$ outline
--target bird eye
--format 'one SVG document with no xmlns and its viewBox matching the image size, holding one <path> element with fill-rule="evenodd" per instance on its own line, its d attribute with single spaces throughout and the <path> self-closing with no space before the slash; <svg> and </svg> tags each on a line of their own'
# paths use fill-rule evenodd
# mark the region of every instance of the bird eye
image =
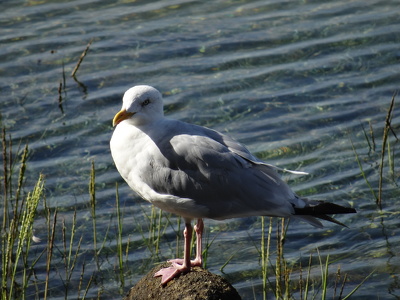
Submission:
<svg viewBox="0 0 400 300">
<path fill-rule="evenodd" d="M 142 104 L 142 106 L 147 106 L 150 102 L 149 98 L 148 100 L 147 98 Z"/>
</svg>

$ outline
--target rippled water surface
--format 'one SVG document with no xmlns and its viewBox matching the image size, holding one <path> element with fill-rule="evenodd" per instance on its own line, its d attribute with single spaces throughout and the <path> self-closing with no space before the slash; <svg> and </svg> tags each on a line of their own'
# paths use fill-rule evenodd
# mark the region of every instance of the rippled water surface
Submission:
<svg viewBox="0 0 400 300">
<path fill-rule="evenodd" d="M 183 229 L 175 216 L 163 215 L 159 255 L 155 255 L 155 246 L 147 244 L 152 208 L 129 189 L 116 170 L 110 154 L 109 143 L 112 132 L 111 120 L 120 107 L 124 91 L 135 84 L 148 84 L 157 87 L 164 94 L 166 114 L 170 117 L 210 127 L 228 134 L 245 144 L 255 155 L 277 166 L 310 172 L 309 176 L 284 175 L 296 192 L 314 199 L 324 199 L 357 208 L 358 214 L 338 217 L 349 229 L 329 224 L 323 229 L 316 229 L 307 224 L 294 222 L 289 225 L 285 245 L 285 258 L 291 263 L 307 265 L 310 252 L 317 258 L 317 248 L 323 260 L 329 255 L 332 261 L 330 272 L 333 277 L 339 266 L 342 274 L 348 273 L 345 293 L 351 292 L 369 273 L 375 272 L 354 295 L 353 299 L 395 299 L 400 297 L 400 246 L 398 145 L 393 133 L 399 134 L 400 118 L 395 104 L 389 137 L 391 155 L 386 154 L 383 172 L 383 205 L 380 211 L 357 163 L 355 150 L 373 190 L 377 193 L 383 128 L 391 99 L 400 82 L 400 10 L 398 1 L 186 1 L 182 0 L 170 1 L 25 1 L 18 0 L 1 2 L 0 68 L 1 122 L 11 136 L 16 154 L 19 145 L 29 144 L 30 152 L 25 190 L 31 189 L 41 172 L 46 176 L 46 201 L 51 209 L 57 208 L 60 226 L 63 220 L 70 231 L 75 209 L 78 221 L 73 251 L 80 253 L 68 294 L 71 300 L 76 297 L 83 264 L 85 268 L 83 283 L 85 287 L 90 283 L 87 298 L 121 299 L 117 251 L 116 183 L 118 183 L 123 224 L 124 274 L 123 294 L 157 263 L 181 254 L 177 253 L 175 231 Z M 212 272 L 225 276 L 245 299 L 262 299 L 262 279 L 259 255 L 261 232 L 260 217 L 219 222 L 206 220 L 207 242 L 211 243 L 206 266 Z M 64 299 L 65 287 L 60 227 L 60 243 L 56 247 L 49 293 L 51 299 Z M 90 211 L 88 186 L 92 160 L 96 170 L 96 215 L 99 255 L 97 263 L 93 251 L 93 230 Z M 47 245 L 47 226 L 40 211 L 35 224 L 35 234 L 43 240 L 31 248 L 39 254 Z M 45 260 L 34 266 L 39 294 L 44 295 Z M 93 41 L 74 79 L 69 76 L 89 41 Z M 313 269 L 316 277 L 321 276 L 317 260 Z M 31 287 L 30 297 L 37 293 L 36 287 Z M 333 294 L 333 279 L 330 283 L 329 295 Z M 298 279 L 298 271 L 294 271 L 293 280 Z M 78 239 L 85 236 L 79 248 Z M 219 268 L 227 262 L 222 274 Z M 295 299 L 301 296 L 293 290 Z"/>
</svg>

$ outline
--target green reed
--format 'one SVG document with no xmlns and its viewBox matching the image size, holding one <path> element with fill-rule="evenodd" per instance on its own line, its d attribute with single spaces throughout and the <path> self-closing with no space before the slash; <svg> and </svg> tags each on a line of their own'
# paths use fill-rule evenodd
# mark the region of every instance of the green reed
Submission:
<svg viewBox="0 0 400 300">
<path fill-rule="evenodd" d="M 96 179 L 94 162 L 92 162 L 89 176 L 89 199 L 90 221 L 79 227 L 76 207 L 71 213 L 72 217 L 68 224 L 64 219 L 59 220 L 59 209 L 48 207 L 44 195 L 44 179 L 41 174 L 32 191 L 24 196 L 23 189 L 29 153 L 27 145 L 20 153 L 19 174 L 13 177 L 12 173 L 16 168 L 10 148 L 12 144 L 3 129 L 2 141 L 3 147 L 3 170 L 2 185 L 4 186 L 3 203 L 2 229 L 5 234 L 1 237 L 2 262 L 1 299 L 28 299 L 27 291 L 36 291 L 37 299 L 51 299 L 52 279 L 56 276 L 62 279 L 65 299 L 72 297 L 72 292 L 79 299 L 85 299 L 90 291 L 96 288 L 99 299 L 105 292 L 100 280 L 107 280 L 111 277 L 118 278 L 119 284 L 118 292 L 122 295 L 127 288 L 127 269 L 130 240 L 124 241 L 123 210 L 120 205 L 118 186 L 116 184 L 116 207 L 114 215 L 116 216 L 116 235 L 109 235 L 108 231 L 111 226 L 111 221 L 106 233 L 97 231 Z M 276 299 L 293 298 L 294 289 L 299 288 L 302 299 L 317 298 L 319 292 L 322 300 L 327 298 L 329 255 L 324 263 L 320 257 L 321 276 L 320 289 L 315 289 L 316 281 L 311 277 L 312 261 L 311 255 L 304 281 L 300 266 L 300 281 L 292 278 L 297 266 L 290 264 L 285 258 L 285 235 L 289 224 L 282 219 L 270 218 L 268 223 L 262 217 L 261 262 L 261 271 L 263 282 L 263 298 L 267 299 L 267 293 L 272 293 Z M 136 229 L 142 236 L 142 245 L 146 246 L 150 254 L 149 260 L 159 256 L 161 243 L 165 243 L 163 236 L 168 228 L 172 228 L 175 235 L 175 252 L 177 257 L 181 256 L 180 242 L 182 233 L 182 223 L 180 217 L 173 223 L 171 216 L 152 206 L 150 213 L 143 209 L 142 221 L 137 221 Z M 82 249 L 83 237 L 86 231 L 91 231 L 93 238 L 93 257 L 96 268 L 100 272 L 102 262 L 108 260 L 107 253 L 114 252 L 116 260 L 115 276 L 107 274 L 100 278 L 93 274 L 87 274 L 87 266 L 88 262 L 79 260 L 85 253 Z M 30 251 L 33 235 L 33 224 L 40 199 L 43 199 L 43 209 L 42 214 L 46 221 L 47 243 L 43 252 L 34 254 Z M 346 277 L 342 283 L 335 282 L 335 291 L 344 299 L 350 296 L 362 285 L 364 281 L 346 296 L 342 296 Z M 35 266 L 39 260 L 45 260 L 44 280 L 39 280 L 36 275 Z M 205 244 L 203 254 L 206 262 L 208 252 L 216 236 L 210 240 L 206 234 Z M 112 241 L 116 238 L 116 249 L 106 249 L 106 241 Z M 232 260 L 234 253 L 221 268 L 221 272 Z M 73 287 L 73 278 L 79 278 L 78 285 Z M 273 241 L 272 233 L 276 234 L 275 248 Z M 340 278 L 338 270 L 336 278 Z M 271 258 L 275 255 L 275 261 Z M 97 242 L 103 240 L 102 244 Z"/>
<path fill-rule="evenodd" d="M 98 250 L 97 243 L 97 234 L 96 213 L 96 203 L 95 182 L 95 170 L 94 161 L 92 161 L 91 164 L 91 169 L 89 185 L 90 206 L 90 210 L 92 218 L 93 232 L 93 244 L 94 256 L 98 270 L 100 270 L 99 259 L 98 254 L 100 250 Z"/>
<path fill-rule="evenodd" d="M 47 299 L 51 297 L 51 282 L 55 275 L 54 270 L 60 275 L 62 274 L 58 261 L 61 255 L 64 266 L 64 275 L 60 276 L 63 282 L 65 299 L 68 299 L 72 279 L 75 274 L 74 270 L 78 267 L 78 259 L 81 254 L 82 234 L 76 243 L 77 221 L 77 212 L 75 207 L 72 219 L 72 228 L 68 228 L 64 218 L 61 223 L 61 240 L 57 232 L 60 232 L 57 208 L 50 209 L 46 203 L 45 194 L 44 177 L 41 173 L 32 190 L 25 194 L 24 188 L 29 150 L 27 146 L 14 157 L 12 147 L 11 136 L 7 134 L 4 127 L 2 133 L 2 150 L 3 172 L 0 186 L 3 192 L 0 196 L 0 202 L 2 206 L 1 222 L 2 227 L 1 244 L 1 258 L 2 262 L 0 299 L 32 299 L 32 292 L 35 291 L 35 299 Z M 39 238 L 35 237 L 33 233 L 33 225 L 36 217 L 39 204 L 43 199 L 43 209 L 40 216 L 46 221 L 47 241 L 44 250 L 38 253 L 32 250 L 32 242 L 40 242 Z M 89 276 L 85 273 L 85 263 L 83 263 L 78 290 L 78 299 L 84 299 L 92 283 L 93 276 L 90 276 L 89 281 L 85 286 L 83 279 Z M 36 264 L 43 259 L 45 268 L 39 275 L 45 278 L 39 279 L 36 272 L 40 272 Z M 14 174 L 18 165 L 14 162 L 19 155 L 19 169 L 18 174 Z M 91 178 L 94 182 L 94 173 Z M 82 291 L 83 298 L 79 296 Z M 42 235 L 46 233 L 41 231 Z"/>
<path fill-rule="evenodd" d="M 125 286 L 124 266 L 123 255 L 124 257 L 123 250 L 123 242 L 122 238 L 123 230 L 123 223 L 122 221 L 123 217 L 121 213 L 119 197 L 118 189 L 118 185 L 116 182 L 116 204 L 118 232 L 117 233 L 117 253 L 119 270 L 120 288 L 120 293 L 123 293 L 123 289 Z M 129 242 L 128 241 L 126 248 L 128 253 L 129 246 Z"/>
<path fill-rule="evenodd" d="M 313 268 L 313 256 L 311 253 L 309 259 L 305 278 L 303 278 L 303 270 L 302 266 L 289 263 L 285 258 L 285 251 L 284 247 L 286 232 L 288 230 L 289 224 L 285 219 L 281 218 L 276 219 L 276 243 L 275 250 L 271 243 L 275 218 L 270 218 L 269 223 L 265 222 L 265 217 L 261 217 L 262 233 L 260 255 L 263 290 L 263 299 L 268 299 L 268 293 L 272 293 L 274 299 L 295 299 L 293 295 L 295 292 L 299 294 L 301 299 L 321 299 L 323 300 L 331 298 L 336 299 L 347 299 L 355 293 L 374 272 L 372 272 L 368 275 L 352 290 L 347 295 L 343 295 L 348 276 L 345 274 L 341 282 L 342 275 L 339 268 L 335 274 L 333 282 L 329 281 L 330 274 L 329 269 L 331 262 L 329 254 L 324 262 L 317 248 L 317 250 L 320 273 L 319 279 L 312 276 L 311 272 Z M 329 290 L 328 287 L 333 284 L 334 288 L 332 289 L 333 296 L 328 295 Z M 272 254 L 276 257 L 273 262 Z M 298 279 L 294 278 L 298 275 Z"/>
<path fill-rule="evenodd" d="M 81 235 L 76 246 L 75 245 L 75 239 L 77 220 L 77 212 L 75 207 L 72 219 L 72 227 L 70 231 L 70 238 L 67 237 L 67 227 L 64 219 L 62 222 L 62 237 L 63 251 L 64 265 L 65 275 L 64 284 L 65 294 L 65 298 L 67 298 L 70 285 L 71 281 L 78 258 L 82 251 L 80 251 L 83 238 L 83 235 Z"/>
<path fill-rule="evenodd" d="M 265 229 L 266 227 L 265 222 L 265 218 L 263 215 L 261 218 L 261 227 L 262 231 L 261 240 L 261 268 L 262 272 L 263 294 L 263 299 L 266 300 L 267 298 L 267 294 L 268 272 L 268 267 L 270 256 L 271 235 L 272 233 L 272 218 L 269 218 L 268 234 L 267 235 Z"/>
<path fill-rule="evenodd" d="M 27 158 L 29 151 L 26 145 L 20 157 L 20 164 L 15 193 L 13 181 L 15 177 L 13 173 L 14 167 L 14 157 L 13 157 L 11 137 L 6 135 L 6 129 L 3 127 L 2 134 L 3 186 L 2 185 L 3 193 L 1 201 L 3 205 L 2 223 L 1 248 L 2 267 L 1 278 L 1 299 L 16 299 L 14 298 L 26 299 L 26 291 L 29 280 L 33 274 L 32 270 L 38 260 L 29 260 L 29 254 L 32 240 L 38 240 L 33 234 L 33 223 L 35 218 L 38 205 L 43 196 L 44 184 L 44 178 L 41 174 L 33 189 L 24 196 L 22 190 L 25 175 Z M 17 279 L 17 273 L 22 273 L 20 274 Z"/>
<path fill-rule="evenodd" d="M 386 174 L 383 173 L 386 165 L 388 166 L 388 174 L 387 178 L 391 178 L 394 183 L 395 181 L 395 170 L 394 148 L 392 145 L 390 138 L 390 132 L 395 139 L 395 142 L 399 142 L 397 136 L 391 125 L 391 121 L 393 117 L 393 110 L 397 93 L 393 94 L 384 123 L 382 134 L 382 144 L 379 154 L 376 150 L 376 133 L 373 128 L 371 123 L 369 123 L 369 132 L 367 132 L 362 124 L 361 125 L 365 139 L 369 147 L 369 151 L 368 155 L 369 157 L 373 156 L 378 166 L 377 174 L 378 178 L 377 188 L 369 179 L 365 172 L 360 156 L 357 152 L 352 141 L 352 145 L 356 160 L 358 164 L 361 174 L 370 190 L 372 195 L 376 202 L 379 208 L 382 208 L 382 201 L 383 185 Z M 387 157 L 387 163 L 385 162 Z"/>
<path fill-rule="evenodd" d="M 56 209 L 53 214 L 53 218 L 51 219 L 51 212 L 49 208 L 47 211 L 47 216 L 46 216 L 48 228 L 47 248 L 46 265 L 46 275 L 44 293 L 44 299 L 47 299 L 49 290 L 50 277 L 50 273 L 52 264 L 52 260 L 54 252 L 55 237 L 57 220 L 57 215 L 58 213 Z M 52 223 L 50 220 L 53 220 Z"/>
<path fill-rule="evenodd" d="M 42 197 L 43 190 L 44 186 L 44 180 L 41 174 L 32 192 L 29 192 L 26 198 L 26 205 L 22 207 L 21 214 L 17 218 L 12 220 L 12 223 L 15 224 L 20 223 L 19 233 L 18 235 L 16 252 L 12 262 L 14 266 L 12 271 L 11 278 L 10 289 L 9 294 L 11 299 L 13 294 L 13 290 L 17 271 L 21 259 L 25 266 L 28 262 L 28 258 L 27 254 L 30 248 L 33 235 L 33 224 L 38 204 Z M 23 294 L 23 298 L 25 298 L 24 293 L 28 284 L 29 274 L 27 269 L 23 267 L 23 272 L 22 279 L 23 277 L 22 285 L 21 289 Z"/>
<path fill-rule="evenodd" d="M 396 138 L 397 140 L 397 137 L 393 130 L 391 126 L 392 114 L 394 106 L 396 93 L 394 94 L 391 101 L 386 118 L 383 133 L 382 142 L 381 157 L 379 169 L 379 179 L 378 196 L 377 203 L 381 208 L 382 204 L 382 200 L 383 178 L 383 174 L 384 162 L 386 151 L 386 145 L 388 145 L 389 157 L 389 162 L 390 160 L 390 149 L 388 141 L 389 131 L 391 131 Z M 394 173 L 393 169 L 392 168 L 392 173 Z"/>
</svg>

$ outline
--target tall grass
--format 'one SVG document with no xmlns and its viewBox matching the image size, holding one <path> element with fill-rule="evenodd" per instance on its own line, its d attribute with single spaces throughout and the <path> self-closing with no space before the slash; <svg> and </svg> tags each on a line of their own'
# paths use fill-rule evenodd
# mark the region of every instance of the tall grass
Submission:
<svg viewBox="0 0 400 300">
<path fill-rule="evenodd" d="M 97 244 L 97 228 L 96 207 L 96 203 L 95 182 L 95 170 L 94 161 L 92 161 L 91 164 L 91 169 L 89 185 L 90 206 L 90 210 L 92 218 L 93 234 L 93 248 L 94 256 L 97 267 L 97 269 L 100 269 L 99 259 L 98 255 L 100 250 L 98 249 Z"/>
<path fill-rule="evenodd" d="M 261 219 L 261 227 L 262 231 L 261 240 L 261 263 L 263 290 L 263 299 L 265 300 L 267 299 L 268 277 L 268 268 L 270 256 L 271 235 L 272 233 L 272 218 L 269 218 L 268 234 L 266 234 L 265 227 L 266 229 L 265 221 L 266 217 L 262 216 Z"/>
<path fill-rule="evenodd" d="M 390 164 L 391 161 L 389 141 L 388 140 L 389 132 L 390 130 L 398 141 L 398 139 L 396 135 L 391 126 L 392 114 L 394 106 L 396 93 L 395 93 L 392 98 L 388 111 L 385 122 L 385 126 L 384 126 L 382 142 L 381 157 L 379 169 L 379 177 L 378 196 L 377 203 L 381 208 L 382 204 L 382 200 L 383 180 L 383 173 L 384 163 L 386 151 L 386 147 L 388 147 L 389 165 L 393 168 L 390 168 L 391 172 L 394 173 L 393 166 L 393 164 Z"/>
<path fill-rule="evenodd" d="M 72 225 L 67 225 L 64 218 L 59 223 L 58 208 L 49 208 L 45 196 L 45 180 L 43 175 L 39 174 L 38 179 L 31 191 L 24 193 L 24 187 L 26 179 L 27 162 L 29 154 L 29 149 L 26 145 L 23 150 L 18 149 L 13 152 L 11 136 L 6 133 L 6 129 L 2 128 L 2 152 L 3 173 L 0 187 L 3 192 L 0 196 L 0 203 L 2 203 L 1 226 L 1 259 L 2 263 L 0 299 L 47 299 L 52 297 L 53 290 L 52 279 L 59 276 L 64 287 L 64 298 L 68 299 L 72 287 L 74 289 L 72 298 L 85 299 L 93 280 L 93 275 L 87 280 L 88 274 L 85 274 L 85 262 L 78 263 L 80 256 L 84 254 L 81 250 L 83 234 L 77 239 L 76 235 L 77 229 L 77 212 L 75 208 L 72 218 Z M 45 220 L 47 232 L 46 241 L 42 243 L 40 239 L 34 235 L 34 223 L 39 211 L 41 220 Z M 90 178 L 90 196 L 92 207 L 95 201 L 94 186 L 94 163 Z M 78 289 L 72 285 L 78 272 L 80 272 L 80 277 Z M 98 254 L 103 247 L 96 247 L 94 253 Z M 36 243 L 42 244 L 41 248 L 32 245 Z M 55 293 L 59 295 L 62 291 L 56 289 Z M 93 220 L 94 233 L 96 227 Z M 63 268 L 59 262 L 61 257 Z M 42 238 L 46 232 L 41 232 Z M 37 263 L 41 263 L 40 268 Z M 61 237 L 59 233 L 61 229 Z"/>
<path fill-rule="evenodd" d="M 399 140 L 391 124 L 393 116 L 393 111 L 397 92 L 393 94 L 383 126 L 382 135 L 382 142 L 380 152 L 376 152 L 376 130 L 374 130 L 371 123 L 369 123 L 369 131 L 368 133 L 362 125 L 362 127 L 365 139 L 369 147 L 369 151 L 368 155 L 376 156 L 376 163 L 378 166 L 377 174 L 378 180 L 377 186 L 375 186 L 369 179 L 364 169 L 362 161 L 354 146 L 353 149 L 361 174 L 370 190 L 372 195 L 380 209 L 382 208 L 383 200 L 382 196 L 383 190 L 383 183 L 386 178 L 390 179 L 391 178 L 394 183 L 395 167 L 394 152 L 394 148 L 391 144 L 390 133 L 397 143 Z M 388 174 L 384 174 L 385 167 L 388 167 Z"/>
<path fill-rule="evenodd" d="M 335 299 L 349 299 L 370 277 L 375 272 L 373 271 L 369 274 L 345 296 L 344 293 L 345 287 L 348 278 L 346 274 L 342 275 L 339 267 L 336 273 L 334 281 L 329 285 L 329 267 L 331 263 L 329 254 L 324 261 L 317 250 L 320 269 L 320 282 L 315 282 L 311 275 L 312 263 L 312 255 L 310 255 L 309 263 L 307 267 L 305 281 L 303 278 L 303 270 L 300 265 L 300 276 L 298 284 L 293 283 L 290 278 L 293 273 L 293 266 L 289 266 L 284 257 L 284 246 L 285 228 L 284 221 L 279 221 L 276 225 L 276 237 L 277 243 L 275 251 L 271 248 L 271 237 L 273 230 L 273 223 L 271 219 L 268 226 L 262 217 L 262 223 L 261 257 L 261 266 L 263 282 L 263 299 L 268 299 L 268 293 L 272 293 L 276 299 L 292 299 L 294 286 L 299 286 L 301 299 L 325 299 L 333 297 Z M 382 208 L 383 200 L 382 196 L 383 190 L 383 183 L 386 178 L 395 182 L 395 170 L 394 147 L 390 138 L 390 134 L 397 144 L 398 138 L 392 127 L 393 110 L 397 93 L 395 93 L 391 100 L 383 126 L 382 135 L 382 142 L 379 153 L 377 149 L 376 137 L 380 135 L 373 128 L 370 122 L 368 131 L 362 126 L 363 134 L 369 148 L 368 157 L 373 156 L 376 160 L 378 180 L 377 184 L 371 181 L 364 168 L 363 160 L 357 152 L 353 141 L 351 141 L 352 147 L 361 173 L 369 189 L 379 208 Z M 328 296 L 328 287 L 334 285 L 333 294 Z M 274 251 L 275 257 L 275 266 L 271 262 L 271 252 Z M 387 173 L 383 172 L 387 166 Z M 271 276 L 276 277 L 271 281 Z"/>
<path fill-rule="evenodd" d="M 306 270 L 305 279 L 303 275 L 303 266 L 291 264 L 285 259 L 284 252 L 285 236 L 289 226 L 285 219 L 280 218 L 275 220 L 275 226 L 274 223 L 274 218 L 269 218 L 269 223 L 266 223 L 263 216 L 261 222 L 262 230 L 261 249 L 260 253 L 261 257 L 261 270 L 263 286 L 263 299 L 270 299 L 269 294 L 273 295 L 272 299 L 295 299 L 293 295 L 298 294 L 302 300 L 313 299 L 349 299 L 364 283 L 374 272 L 372 272 L 363 279 L 358 285 L 345 295 L 344 292 L 347 280 L 347 274 L 342 275 L 339 267 L 332 277 L 329 269 L 331 262 L 329 253 L 324 262 L 317 248 L 318 259 L 320 271 L 320 276 L 312 276 L 313 262 L 313 255 L 311 252 Z M 274 238 L 276 239 L 276 245 L 275 249 L 271 245 Z M 330 291 L 329 286 L 333 286 L 332 295 L 329 295 Z M 276 231 L 276 236 L 273 238 L 274 226 Z M 273 261 L 272 254 L 273 253 L 275 262 Z M 334 280 L 330 280 L 333 276 Z"/>
<path fill-rule="evenodd" d="M 1 291 L 1 299 L 33 299 L 49 299 L 56 295 L 62 294 L 65 299 L 84 299 L 97 288 L 97 298 L 103 297 L 106 292 L 102 282 L 116 277 L 117 294 L 121 295 L 129 288 L 127 275 L 129 266 L 128 255 L 131 248 L 129 239 L 123 239 L 128 233 L 124 231 L 124 209 L 121 207 L 117 184 L 115 196 L 116 235 L 111 235 L 98 231 L 98 214 L 97 209 L 95 163 L 91 162 L 88 190 L 89 197 L 88 204 L 90 220 L 83 227 L 78 217 L 79 211 L 75 207 L 70 214 L 71 219 L 60 218 L 59 209 L 49 207 L 46 201 L 44 176 L 40 174 L 36 183 L 30 192 L 24 193 L 24 186 L 29 150 L 27 146 L 20 151 L 16 151 L 19 155 L 13 155 L 11 139 L 3 128 L 2 138 L 3 152 L 2 201 L 3 205 L 1 247 L 2 264 Z M 312 255 L 304 275 L 302 267 L 291 264 L 285 259 L 285 236 L 289 224 L 282 219 L 268 218 L 262 217 L 262 236 L 260 249 L 263 299 L 268 299 L 271 294 L 278 299 L 290 299 L 296 293 L 301 295 L 301 299 L 324 299 L 328 297 L 328 278 L 330 262 L 329 255 L 324 262 L 318 255 L 321 272 L 319 284 L 311 275 Z M 142 236 L 142 244 L 148 249 L 149 255 L 155 260 L 160 261 L 160 246 L 167 229 L 172 228 L 175 236 L 175 253 L 178 258 L 181 254 L 181 245 L 182 224 L 178 217 L 174 223 L 169 215 L 152 206 L 149 213 L 143 210 L 143 219 L 137 221 L 136 229 Z M 40 242 L 33 234 L 34 223 L 40 206 L 40 217 L 45 220 L 47 235 L 40 251 L 32 251 L 33 241 Z M 354 293 L 362 283 L 348 295 L 343 295 L 346 277 L 340 283 L 341 273 L 337 270 L 334 293 L 345 299 Z M 115 274 L 103 274 L 102 263 L 107 260 L 111 251 L 115 257 Z M 216 236 L 210 240 L 206 233 L 203 254 L 206 263 L 209 250 Z M 63 288 L 55 291 L 52 283 L 55 278 L 61 280 Z M 116 241 L 116 249 L 107 249 L 106 241 Z M 83 243 L 91 243 L 91 248 L 83 249 Z M 300 270 L 300 279 L 294 279 L 294 274 Z M 91 231 L 91 242 L 84 235 Z M 233 254 L 220 271 L 232 261 Z M 45 269 L 36 267 L 40 261 Z M 90 273 L 88 275 L 88 264 L 92 264 Z M 15 162 L 17 156 L 19 163 Z"/>
<path fill-rule="evenodd" d="M 124 273 L 125 269 L 124 264 L 123 240 L 123 221 L 122 223 L 123 216 L 121 212 L 119 196 L 118 189 L 118 184 L 116 184 L 116 200 L 117 222 L 118 227 L 117 242 L 117 252 L 119 271 L 120 287 L 120 293 L 122 294 L 124 290 L 125 284 L 125 277 Z M 129 249 L 129 240 L 126 247 L 126 253 L 128 253 Z"/>
<path fill-rule="evenodd" d="M 38 205 L 43 196 L 44 184 L 44 177 L 40 175 L 33 189 L 24 196 L 22 190 L 26 168 L 26 164 L 28 155 L 28 146 L 25 147 L 20 157 L 20 164 L 15 193 L 13 181 L 15 177 L 13 173 L 14 167 L 14 159 L 11 138 L 7 139 L 6 131 L 3 127 L 2 135 L 3 182 L 2 180 L 3 197 L 2 201 L 3 207 L 3 213 L 1 216 L 2 231 L 1 238 L 1 253 L 2 261 L 1 284 L 1 299 L 26 299 L 26 291 L 29 280 L 33 274 L 32 270 L 38 260 L 30 260 L 29 254 L 32 240 L 38 240 L 33 234 L 33 225 Z M 18 272 L 22 273 L 17 276 Z"/>
</svg>

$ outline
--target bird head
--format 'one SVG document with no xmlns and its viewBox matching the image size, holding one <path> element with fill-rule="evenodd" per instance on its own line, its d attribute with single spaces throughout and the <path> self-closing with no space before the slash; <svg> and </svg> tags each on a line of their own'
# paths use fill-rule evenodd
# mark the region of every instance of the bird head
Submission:
<svg viewBox="0 0 400 300">
<path fill-rule="evenodd" d="M 114 116 L 113 122 L 113 126 L 119 125 L 118 124 L 123 121 L 126 120 L 134 125 L 144 125 L 153 122 L 158 119 L 163 117 L 163 109 L 162 96 L 160 92 L 156 89 L 150 86 L 144 85 L 139 85 L 131 88 L 126 91 L 123 97 L 123 102 L 121 110 Z"/>
</svg>

